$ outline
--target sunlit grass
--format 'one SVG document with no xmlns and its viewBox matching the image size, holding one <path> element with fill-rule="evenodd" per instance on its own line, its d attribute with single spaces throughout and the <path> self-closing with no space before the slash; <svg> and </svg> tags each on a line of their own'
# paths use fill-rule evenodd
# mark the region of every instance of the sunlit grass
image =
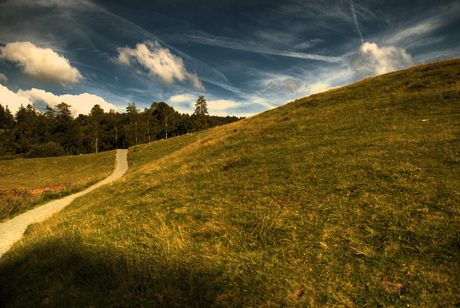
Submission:
<svg viewBox="0 0 460 308">
<path fill-rule="evenodd" d="M 460 97 L 458 83 L 460 60 L 422 66 L 365 80 L 347 87 L 308 97 L 236 123 L 180 137 L 131 148 L 129 154 L 130 169 L 123 179 L 79 199 L 50 221 L 29 227 L 27 237 L 5 256 L 0 265 L 1 297 L 5 306 L 101 306 L 232 307 L 253 306 L 342 307 L 448 307 L 460 304 L 459 229 Z"/>
<path fill-rule="evenodd" d="M 0 161 L 0 221 L 26 211 L 38 205 L 50 200 L 59 198 L 80 190 L 107 177 L 113 171 L 115 160 L 115 151 L 103 152 L 105 153 L 74 156 L 53 157 L 47 158 L 21 159 L 4 161 Z M 36 188 L 38 192 L 34 193 L 29 191 Z"/>
</svg>

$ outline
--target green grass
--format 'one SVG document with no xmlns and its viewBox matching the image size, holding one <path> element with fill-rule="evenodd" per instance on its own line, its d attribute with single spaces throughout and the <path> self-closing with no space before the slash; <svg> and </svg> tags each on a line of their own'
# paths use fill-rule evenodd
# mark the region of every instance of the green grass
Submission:
<svg viewBox="0 0 460 308">
<path fill-rule="evenodd" d="M 105 153 L 73 156 L 27 159 L 20 159 L 4 161 L 0 161 L 0 190 L 16 190 L 14 194 L 10 193 L 4 195 L 0 194 L 0 221 L 24 212 L 34 207 L 50 200 L 59 198 L 87 187 L 97 182 L 110 175 L 114 167 L 115 159 L 115 151 L 103 152 Z M 46 191 L 41 194 L 31 195 L 27 190 L 51 186 L 60 184 L 64 184 L 62 189 L 55 191 Z"/>
<path fill-rule="evenodd" d="M 304 98 L 239 122 L 189 135 L 131 148 L 129 154 L 130 171 L 123 179 L 79 199 L 53 218 L 29 228 L 26 237 L 4 256 L 0 263 L 0 304 L 6 307 L 36 306 L 205 307 L 344 307 L 451 307 L 460 305 L 460 244 L 459 240 L 460 158 L 460 59 L 415 67 L 372 78 L 341 88 Z"/>
</svg>

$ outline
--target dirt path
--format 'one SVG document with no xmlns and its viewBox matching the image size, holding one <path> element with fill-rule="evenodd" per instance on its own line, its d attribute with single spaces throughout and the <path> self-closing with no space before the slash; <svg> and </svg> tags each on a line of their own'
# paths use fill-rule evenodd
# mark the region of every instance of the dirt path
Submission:
<svg viewBox="0 0 460 308">
<path fill-rule="evenodd" d="M 42 206 L 33 209 L 15 217 L 12 219 L 0 224 L 0 258 L 4 253 L 10 249 L 12 245 L 22 237 L 29 224 L 40 222 L 50 217 L 61 210 L 75 199 L 92 191 L 99 187 L 114 181 L 122 176 L 128 170 L 127 155 L 128 150 L 117 150 L 117 163 L 114 172 L 107 178 L 80 192 L 73 194 L 61 199 L 50 202 Z"/>
</svg>

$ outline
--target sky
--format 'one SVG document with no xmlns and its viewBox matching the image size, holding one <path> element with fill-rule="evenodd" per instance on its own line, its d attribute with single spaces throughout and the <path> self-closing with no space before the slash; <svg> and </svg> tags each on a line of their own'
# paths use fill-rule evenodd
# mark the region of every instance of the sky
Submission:
<svg viewBox="0 0 460 308">
<path fill-rule="evenodd" d="M 460 57 L 460 1 L 453 0 L 199 0 L 0 0 L 0 104 L 7 106 L 14 114 L 20 106 L 32 103 L 41 111 L 48 105 L 53 107 L 62 102 L 70 103 L 72 115 L 88 114 L 94 105 L 98 104 L 107 112 L 111 109 L 124 113 L 128 104 L 134 102 L 141 111 L 155 102 L 165 102 L 181 113 L 194 113 L 194 104 L 200 95 L 204 95 L 211 115 L 251 116 L 302 97 L 354 82 L 366 77 L 406 68 L 412 65 Z"/>
</svg>

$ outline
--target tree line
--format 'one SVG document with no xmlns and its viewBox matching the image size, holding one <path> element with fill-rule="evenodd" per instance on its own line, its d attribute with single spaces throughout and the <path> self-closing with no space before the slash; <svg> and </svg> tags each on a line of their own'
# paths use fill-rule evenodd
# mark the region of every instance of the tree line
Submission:
<svg viewBox="0 0 460 308">
<path fill-rule="evenodd" d="M 63 101 L 54 108 L 47 106 L 46 111 L 42 113 L 33 105 L 21 106 L 14 116 L 9 109 L 0 104 L 0 158 L 23 157 L 41 157 L 95 153 L 114 149 L 125 148 L 161 139 L 165 139 L 220 125 L 226 124 L 237 121 L 243 118 L 232 116 L 221 117 L 209 115 L 206 100 L 201 95 L 195 104 L 196 110 L 192 115 L 179 113 L 171 106 L 163 102 L 153 102 L 150 107 L 139 111 L 134 102 L 127 105 L 126 113 L 120 113 L 113 110 L 106 112 L 99 105 L 95 105 L 87 116 L 82 114 L 73 119 L 70 110 L 71 106 Z"/>
</svg>

